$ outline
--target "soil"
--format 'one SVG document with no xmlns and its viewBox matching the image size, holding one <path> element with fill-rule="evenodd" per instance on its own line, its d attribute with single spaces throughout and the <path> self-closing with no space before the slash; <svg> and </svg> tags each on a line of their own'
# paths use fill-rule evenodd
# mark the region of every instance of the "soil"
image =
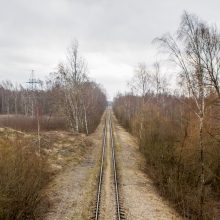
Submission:
<svg viewBox="0 0 220 220">
<path fill-rule="evenodd" d="M 42 193 L 43 198 L 36 211 L 37 215 L 37 220 L 70 220 L 89 219 L 93 211 L 91 207 L 94 206 L 94 201 L 96 190 L 96 180 L 98 171 L 99 160 L 98 159 L 101 151 L 102 133 L 102 122 L 96 131 L 96 132 L 89 136 L 89 143 L 91 143 L 91 146 L 87 146 L 86 153 L 77 163 L 76 156 L 82 156 L 79 152 L 75 150 L 75 154 L 73 160 L 69 160 L 68 165 L 63 169 L 55 176 L 46 189 Z"/>
<path fill-rule="evenodd" d="M 169 205 L 169 203 L 162 198 L 158 193 L 154 186 L 152 181 L 145 173 L 143 168 L 145 163 L 143 155 L 139 151 L 138 145 L 134 137 L 127 132 L 118 124 L 116 119 L 114 119 L 115 138 L 117 145 L 117 160 L 119 164 L 121 199 L 125 213 L 126 219 L 131 220 L 137 219 L 140 220 L 172 220 L 182 219 Z"/>
<path fill-rule="evenodd" d="M 109 219 L 113 220 L 116 219 L 116 209 L 115 192 L 113 175 L 112 160 L 112 152 L 110 138 L 110 127 L 108 122 L 107 124 L 107 136 L 106 145 L 105 156 L 104 171 L 102 189 L 101 196 L 100 215 L 100 219 L 105 220 L 109 220 Z"/>
</svg>

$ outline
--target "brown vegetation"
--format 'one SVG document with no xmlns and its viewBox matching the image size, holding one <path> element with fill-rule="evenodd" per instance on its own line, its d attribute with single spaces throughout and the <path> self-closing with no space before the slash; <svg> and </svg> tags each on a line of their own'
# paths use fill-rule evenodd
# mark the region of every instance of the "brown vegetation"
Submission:
<svg viewBox="0 0 220 220">
<path fill-rule="evenodd" d="M 142 108 L 140 104 L 141 98 L 133 95 L 125 95 L 117 98 L 114 103 L 114 112 L 121 123 L 138 138 L 140 149 L 144 154 L 148 165 L 148 172 L 151 176 L 163 195 L 174 201 L 175 206 L 185 217 L 192 218 L 198 217 L 200 212 L 200 198 L 199 181 L 201 172 L 200 167 L 200 153 L 198 147 L 198 138 L 199 128 L 197 125 L 197 119 L 191 110 L 189 110 L 189 106 L 193 107 L 192 100 L 181 97 L 177 97 L 169 95 L 146 95 L 145 100 L 150 100 Z M 212 107 L 209 111 L 206 121 L 204 130 L 204 143 L 206 147 L 205 152 L 205 174 L 206 178 L 205 187 L 206 188 L 204 214 L 206 219 L 211 219 L 220 215 L 218 210 L 219 206 L 217 201 L 220 194 L 219 169 L 220 154 L 219 143 L 219 129 L 218 122 L 211 117 L 213 112 L 217 118 L 220 117 L 219 112 L 217 112 L 218 107 Z M 140 117 L 142 111 L 144 118 Z M 141 135 L 139 132 L 141 129 Z"/>
<path fill-rule="evenodd" d="M 92 132 L 98 125 L 100 121 L 106 106 L 106 96 L 103 90 L 99 85 L 94 82 L 89 80 L 87 73 L 88 72 L 86 62 L 80 55 L 79 50 L 79 46 L 77 41 L 75 41 L 68 50 L 67 59 L 66 63 L 60 63 L 59 66 L 58 73 L 55 74 L 56 84 L 60 86 L 63 107 L 65 112 L 65 116 L 67 117 L 70 128 L 78 132 L 82 132 L 88 134 Z"/>
<path fill-rule="evenodd" d="M 29 81 L 30 87 L 22 85 L 16 85 L 9 81 L 4 81 L 0 83 L 0 126 L 6 126 L 25 131 L 32 130 L 57 130 L 70 129 L 75 132 L 84 133 L 88 134 L 93 132 L 98 125 L 107 103 L 105 93 L 103 89 L 100 85 L 89 79 L 86 61 L 80 56 L 78 44 L 76 40 L 68 50 L 66 62 L 58 64 L 58 71 L 50 74 L 50 80 L 43 81 L 34 78 L 34 75 Z"/>
<path fill-rule="evenodd" d="M 39 193 L 43 186 L 47 183 L 48 179 L 48 174 L 47 161 L 45 156 L 39 156 L 36 151 L 37 149 L 31 141 L 23 138 L 23 134 L 4 130 L 1 131 L 0 146 L 0 210 L 0 219 L 10 220 L 13 219 L 34 219 L 33 213 L 40 198 L 40 194 Z"/>
<path fill-rule="evenodd" d="M 39 156 L 37 136 L 35 133 L 25 133 L 7 128 L 1 128 L 0 131 L 0 193 L 0 219 L 10 220 L 15 219 L 21 220 L 28 219 L 33 219 L 42 215 L 49 207 L 53 205 L 45 190 L 53 178 L 71 164 L 71 168 L 78 164 L 85 156 L 86 152 L 92 148 L 93 144 L 89 137 L 82 134 L 73 134 L 72 132 L 62 131 L 50 131 L 42 132 L 41 137 L 41 153 Z"/>
<path fill-rule="evenodd" d="M 138 138 L 141 150 L 145 156 L 150 169 L 148 171 L 154 179 L 162 194 L 167 196 L 174 202 L 177 209 L 187 218 L 206 219 L 218 219 L 220 215 L 219 210 L 219 197 L 220 193 L 219 189 L 219 167 L 220 156 L 219 151 L 220 132 L 219 122 L 220 118 L 219 109 L 219 85 L 220 35 L 214 26 L 210 26 L 193 15 L 185 12 L 182 17 L 181 23 L 177 33 L 177 37 L 167 34 L 156 40 L 169 54 L 172 61 L 178 66 L 179 92 L 171 96 L 172 93 L 167 91 L 166 85 L 168 80 L 160 75 L 160 70 L 159 65 L 154 65 L 153 71 L 147 70 L 146 66 L 142 64 L 138 66 L 132 84 L 131 82 L 132 93 L 125 95 L 120 95 L 115 99 L 114 106 L 115 113 L 120 122 L 134 134 Z"/>
<path fill-rule="evenodd" d="M 5 127 L 9 127 L 20 131 L 32 132 L 37 131 L 38 124 L 37 119 L 36 117 L 32 117 L 23 115 L 0 115 L 0 126 L 1 128 Z M 67 123 L 66 125 L 65 117 L 49 117 L 43 116 L 39 118 L 41 129 L 42 131 L 55 130 L 67 130 L 68 128 Z"/>
</svg>

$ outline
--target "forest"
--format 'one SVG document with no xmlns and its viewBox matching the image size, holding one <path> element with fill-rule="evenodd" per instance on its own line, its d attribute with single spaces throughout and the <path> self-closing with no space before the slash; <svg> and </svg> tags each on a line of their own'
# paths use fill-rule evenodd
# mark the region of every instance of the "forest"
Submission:
<svg viewBox="0 0 220 220">
<path fill-rule="evenodd" d="M 88 70 L 86 60 L 79 55 L 78 42 L 74 41 L 68 50 L 66 63 L 62 63 L 58 64 L 57 72 L 50 73 L 46 80 L 35 79 L 33 73 L 31 75 L 31 79 L 24 85 L 18 85 L 8 80 L 1 82 L 0 87 L 0 126 L 6 126 L 21 130 L 37 129 L 37 121 L 41 121 L 41 128 L 46 130 L 51 129 L 67 129 L 88 134 L 94 131 L 99 122 L 106 105 L 106 96 L 103 88 L 95 82 L 90 80 L 87 73 Z"/>
<path fill-rule="evenodd" d="M 220 136 L 220 113 L 219 109 L 220 99 L 220 77 L 219 73 L 220 61 L 220 34 L 216 27 L 208 24 L 200 19 L 195 15 L 184 12 L 178 29 L 175 35 L 167 34 L 157 38 L 153 41 L 159 46 L 159 50 L 168 54 L 168 62 L 172 62 L 176 66 L 177 84 L 178 86 L 176 90 L 169 89 L 169 77 L 161 71 L 160 64 L 156 62 L 151 68 L 147 68 L 144 63 L 140 63 L 135 71 L 133 80 L 129 84 L 131 91 L 124 94 L 118 94 L 114 101 L 113 108 L 116 116 L 123 126 L 137 138 L 141 152 L 145 155 L 147 165 L 146 172 L 150 174 L 159 190 L 161 194 L 170 199 L 173 203 L 175 208 L 181 212 L 184 217 L 191 219 L 215 219 L 218 214 L 218 210 L 217 206 L 219 202 L 220 187 L 220 150 L 219 146 Z"/>
</svg>

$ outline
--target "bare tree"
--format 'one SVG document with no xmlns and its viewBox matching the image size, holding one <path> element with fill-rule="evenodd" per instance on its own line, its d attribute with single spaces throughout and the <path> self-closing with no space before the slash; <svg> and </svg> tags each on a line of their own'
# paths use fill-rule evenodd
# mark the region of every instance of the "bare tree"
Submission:
<svg viewBox="0 0 220 220">
<path fill-rule="evenodd" d="M 163 37 L 158 39 L 161 44 L 166 48 L 167 48 L 173 60 L 177 63 L 180 68 L 180 76 L 185 83 L 188 89 L 189 93 L 193 98 L 196 105 L 197 109 L 194 111 L 198 118 L 199 128 L 199 145 L 200 151 L 201 173 L 201 178 L 200 211 L 200 218 L 203 219 L 204 218 L 203 213 L 204 200 L 205 190 L 205 174 L 204 170 L 205 166 L 204 153 L 204 149 L 205 147 L 203 142 L 204 122 L 205 112 L 206 106 L 205 99 L 208 93 L 206 72 L 204 68 L 202 57 L 203 49 L 203 42 L 202 40 L 204 31 L 204 25 L 196 16 L 189 14 L 185 12 L 183 15 L 180 27 L 178 31 L 178 36 L 176 40 L 170 35 L 163 36 Z"/>
<path fill-rule="evenodd" d="M 151 82 L 150 75 L 150 74 L 146 67 L 145 63 L 139 63 L 136 69 L 135 68 L 135 73 L 133 78 L 131 82 L 129 84 L 132 91 L 141 96 L 141 104 L 140 102 L 141 107 L 139 112 L 140 116 L 140 122 L 141 120 L 139 132 L 140 140 L 142 140 L 143 125 L 144 117 L 144 113 L 143 111 L 145 103 L 145 97 L 146 93 L 150 91 Z"/>
<path fill-rule="evenodd" d="M 102 91 L 99 86 L 93 83 L 88 79 L 87 72 L 87 65 L 85 60 L 80 56 L 79 51 L 78 42 L 75 40 L 69 49 L 68 48 L 67 61 L 65 64 L 60 64 L 58 70 L 58 74 L 62 88 L 64 92 L 65 102 L 65 107 L 69 122 L 73 130 L 80 132 L 85 132 L 87 135 L 91 131 L 90 126 L 91 122 L 90 121 L 91 114 L 93 118 L 95 116 L 91 112 L 92 107 L 97 107 L 99 101 L 102 100 L 100 104 L 101 111 L 103 111 L 103 104 L 105 105 L 106 96 L 104 96 Z M 97 100 L 92 103 L 92 98 L 94 94 L 98 94 Z"/>
<path fill-rule="evenodd" d="M 82 95 L 82 88 L 83 84 L 87 81 L 87 77 L 86 73 L 87 71 L 87 67 L 84 59 L 80 57 L 78 47 L 78 42 L 74 41 L 71 46 L 68 50 L 67 59 L 67 63 L 65 64 L 61 64 L 59 65 L 59 69 L 58 71 L 61 77 L 64 88 L 65 98 L 67 105 L 67 110 L 72 128 L 78 132 L 80 131 L 82 125 L 80 123 L 80 114 L 81 110 L 80 108 L 82 101 L 83 96 Z"/>
<path fill-rule="evenodd" d="M 132 79 L 130 83 L 129 81 L 130 88 L 143 98 L 143 103 L 144 101 L 144 97 L 146 93 L 150 90 L 150 82 L 151 84 L 150 78 L 150 74 L 146 67 L 146 64 L 144 63 L 139 63 L 136 69 L 135 68 L 135 73 L 133 78 Z"/>
<path fill-rule="evenodd" d="M 205 70 L 207 75 L 206 77 L 208 86 L 213 87 L 217 94 L 218 98 L 220 98 L 220 87 L 219 82 L 220 78 L 220 35 L 217 30 L 214 26 L 209 27 L 209 26 L 203 24 L 200 28 L 201 28 L 201 32 L 202 52 L 202 57 L 201 55 L 202 62 L 204 69 Z"/>
<path fill-rule="evenodd" d="M 167 79 L 165 75 L 161 73 L 160 66 L 161 65 L 157 62 L 156 61 L 153 65 L 153 71 L 152 69 L 150 77 L 151 79 L 151 84 L 153 89 L 156 93 L 157 96 L 159 94 L 166 91 L 167 89 L 168 83 Z"/>
</svg>

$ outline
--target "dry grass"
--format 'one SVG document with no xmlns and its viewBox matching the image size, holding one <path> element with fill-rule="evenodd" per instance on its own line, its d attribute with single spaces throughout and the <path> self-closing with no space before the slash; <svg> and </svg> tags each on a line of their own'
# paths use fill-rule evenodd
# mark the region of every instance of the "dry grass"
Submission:
<svg viewBox="0 0 220 220">
<path fill-rule="evenodd" d="M 25 131 L 36 131 L 37 129 L 37 119 L 36 117 L 32 117 L 21 115 L 1 115 L 0 118 L 0 127 L 8 127 L 12 128 L 16 130 Z M 43 116 L 41 117 L 40 118 L 40 124 L 41 130 L 45 131 L 52 130 L 67 130 L 67 124 L 65 118 L 61 117 L 51 117 Z"/>
<path fill-rule="evenodd" d="M 7 136 L 3 135 L 3 132 L 1 132 L 0 145 L 0 219 L 8 220 L 15 219 L 34 219 L 33 213 L 36 206 L 40 198 L 40 193 L 39 193 L 43 186 L 47 183 L 48 179 L 47 164 L 46 157 L 40 156 L 38 155 L 28 139 L 24 139 L 20 133 L 12 135 L 7 134 Z"/>
<path fill-rule="evenodd" d="M 41 211 L 44 211 L 51 205 L 49 199 L 43 197 L 46 186 L 55 175 L 62 171 L 70 164 L 73 166 L 79 163 L 83 159 L 88 147 L 92 147 L 92 144 L 89 138 L 81 134 L 74 134 L 70 132 L 62 131 L 49 131 L 41 133 L 41 157 L 38 153 L 38 145 L 36 133 L 26 133 L 7 128 L 0 128 L 0 219 L 8 220 L 15 219 L 34 219 L 34 216 L 39 216 Z M 39 207 L 40 204 L 44 204 L 43 210 Z"/>
<path fill-rule="evenodd" d="M 41 144 L 42 152 L 48 156 L 48 160 L 51 168 L 51 171 L 56 174 L 59 171 L 63 169 L 66 165 L 71 164 L 71 166 L 75 164 L 77 164 L 83 159 L 88 148 L 92 147 L 93 145 L 89 137 L 86 136 L 82 134 L 80 134 L 64 131 L 47 131 L 49 132 L 44 132 L 41 136 Z"/>
</svg>

